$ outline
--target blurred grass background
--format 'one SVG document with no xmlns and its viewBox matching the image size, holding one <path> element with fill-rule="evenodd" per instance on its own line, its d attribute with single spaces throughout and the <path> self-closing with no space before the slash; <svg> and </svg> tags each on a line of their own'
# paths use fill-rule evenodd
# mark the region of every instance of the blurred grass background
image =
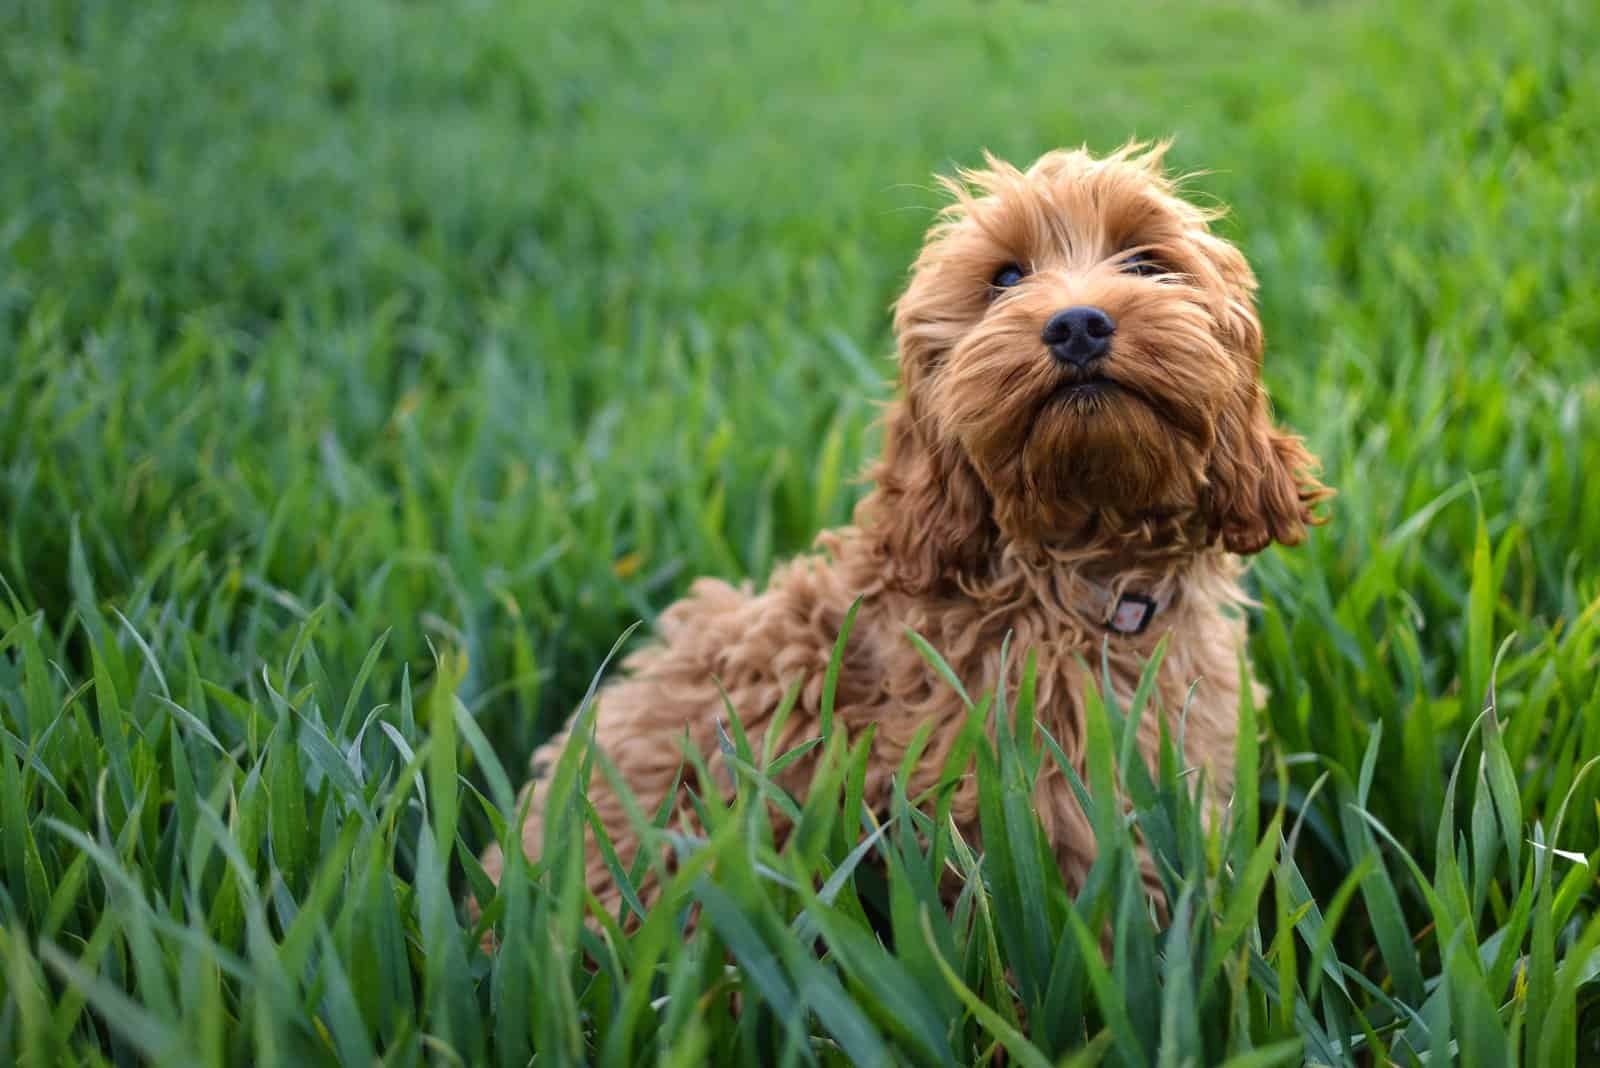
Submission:
<svg viewBox="0 0 1600 1068">
<path fill-rule="evenodd" d="M 32 627 L 51 670 L 26 665 L 19 636 L 0 657 L 0 701 L 21 801 L 52 884 L 72 855 L 39 821 L 94 827 L 96 784 L 116 753 L 83 709 L 96 647 L 111 661 L 152 806 L 176 789 L 165 751 L 167 681 L 204 679 L 197 716 L 227 745 L 255 743 L 254 722 L 216 694 L 270 710 L 279 667 L 315 645 L 322 713 L 333 717 L 378 636 L 389 640 L 355 690 L 379 702 L 432 677 L 427 641 L 468 654 L 457 692 L 510 768 L 570 711 L 617 633 L 667 603 L 697 573 L 755 577 L 847 515 L 893 367 L 886 311 L 938 203 L 929 176 L 994 152 L 1022 163 L 1053 146 L 1176 135 L 1171 160 L 1233 213 L 1224 225 L 1261 276 L 1269 380 L 1280 417 L 1306 434 L 1342 495 L 1309 546 L 1262 559 L 1253 659 L 1273 690 L 1267 736 L 1294 763 L 1290 799 L 1328 768 L 1353 782 L 1375 725 L 1383 730 L 1370 808 L 1418 856 L 1432 859 L 1447 775 L 1486 690 L 1494 647 L 1514 630 L 1498 693 L 1525 817 L 1545 824 L 1600 741 L 1595 607 L 1600 591 L 1600 104 L 1594 9 L 1578 2 L 1512 9 L 1469 3 L 841 4 L 192 3 L 13 0 L 0 13 L 0 631 Z M 1332 790 L 1307 810 L 1323 893 L 1346 873 Z M 1567 849 L 1596 848 L 1593 789 L 1569 806 Z M 7 924 L 27 915 L 9 864 Z M 147 807 L 149 850 L 168 831 Z M 66 708 L 53 736 L 37 709 Z M 472 846 L 489 824 L 464 811 Z"/>
</svg>

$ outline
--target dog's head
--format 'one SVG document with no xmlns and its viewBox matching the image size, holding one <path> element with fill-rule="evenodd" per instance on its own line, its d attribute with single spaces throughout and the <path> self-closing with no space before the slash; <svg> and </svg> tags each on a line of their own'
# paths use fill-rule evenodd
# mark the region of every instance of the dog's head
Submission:
<svg viewBox="0 0 1600 1068">
<path fill-rule="evenodd" d="M 878 467 L 877 522 L 890 528 L 890 553 L 908 583 L 925 586 L 978 560 L 1000 538 L 1070 546 L 1080 539 L 1123 540 L 1157 531 L 1247 554 L 1302 538 L 1316 502 L 1329 494 L 1310 474 L 1314 461 L 1297 438 L 1274 428 L 1260 378 L 1262 334 L 1254 309 L 1255 278 L 1240 252 L 1209 229 L 1215 214 L 1182 199 L 1160 169 L 1163 147 L 1130 146 L 1104 159 L 1079 151 L 1052 151 L 1024 172 L 997 160 L 944 183 L 955 199 L 931 231 L 895 312 L 903 391 L 890 411 L 883 457 Z"/>
</svg>

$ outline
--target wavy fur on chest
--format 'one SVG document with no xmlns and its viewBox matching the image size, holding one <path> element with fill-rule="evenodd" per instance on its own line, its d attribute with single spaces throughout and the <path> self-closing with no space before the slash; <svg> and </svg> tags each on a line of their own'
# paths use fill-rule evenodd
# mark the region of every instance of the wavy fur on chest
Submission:
<svg viewBox="0 0 1600 1068">
<path fill-rule="evenodd" d="M 1119 576 L 1120 582 L 1170 594 L 1170 605 L 1141 636 L 1117 636 L 1087 612 L 1093 598 L 1080 570 L 1068 562 L 1003 557 L 985 588 L 931 598 L 887 587 L 860 532 L 848 530 L 826 538 L 831 556 L 801 558 L 779 569 L 763 593 L 703 579 L 659 620 L 661 641 L 628 658 L 626 679 L 604 689 L 598 713 L 602 745 L 629 764 L 631 784 L 664 792 L 679 769 L 676 753 L 660 751 L 661 736 L 685 730 L 715 770 L 721 763 L 714 734 L 724 691 L 757 746 L 783 696 L 797 682 L 802 690 L 777 742 L 778 753 L 817 734 L 823 677 L 843 620 L 858 594 L 863 600 L 848 641 L 836 696 L 836 716 L 852 735 L 870 728 L 875 732 L 865 791 L 868 802 L 887 812 L 892 775 L 921 726 L 933 727 L 908 789 L 914 795 L 931 786 L 967 716 L 961 697 L 935 672 L 906 636 L 909 629 L 931 642 L 974 697 L 996 686 L 1003 642 L 1010 641 L 1008 688 L 1015 693 L 1026 653 L 1036 657 L 1036 716 L 1069 756 L 1082 760 L 1086 671 L 1108 671 L 1119 698 L 1128 701 L 1157 642 L 1167 640 L 1152 711 L 1143 720 L 1140 741 L 1146 760 L 1154 761 L 1161 715 L 1175 736 L 1182 715 L 1185 758 L 1192 767 L 1205 767 L 1214 799 L 1229 792 L 1244 631 L 1238 560 L 1215 550 L 1176 567 Z M 1092 836 L 1063 777 L 1049 767 L 1040 778 L 1036 803 L 1071 884 L 1094 860 Z M 966 837 L 977 842 L 976 786 L 969 778 L 957 790 L 951 811 Z M 802 794 L 811 766 L 804 760 L 786 770 L 785 785 Z"/>
</svg>

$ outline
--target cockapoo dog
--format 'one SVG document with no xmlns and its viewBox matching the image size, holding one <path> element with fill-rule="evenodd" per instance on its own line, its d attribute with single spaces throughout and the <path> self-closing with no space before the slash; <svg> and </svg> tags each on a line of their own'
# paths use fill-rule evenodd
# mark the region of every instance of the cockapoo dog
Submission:
<svg viewBox="0 0 1600 1068">
<path fill-rule="evenodd" d="M 820 552 L 777 567 L 763 593 L 704 578 L 659 618 L 659 640 L 626 659 L 624 676 L 597 693 L 595 741 L 621 772 L 646 814 L 659 809 L 680 770 L 684 734 L 719 778 L 726 774 L 716 736 L 726 693 L 758 750 L 775 710 L 794 683 L 802 686 L 775 753 L 816 734 L 825 669 L 848 608 L 861 596 L 836 692 L 836 721 L 852 733 L 876 727 L 864 791 L 868 803 L 887 811 L 893 775 L 922 723 L 935 725 L 907 792 L 930 788 L 967 717 L 961 700 L 906 639 L 907 627 L 925 636 L 974 694 L 996 685 L 1002 639 L 1037 655 L 1037 715 L 1070 757 L 1083 759 L 1085 661 L 1098 667 L 1105 647 L 1115 688 L 1126 702 L 1159 638 L 1170 637 L 1155 700 L 1168 716 L 1186 708 L 1185 759 L 1206 769 L 1212 807 L 1230 796 L 1244 629 L 1239 555 L 1301 541 L 1325 490 L 1300 439 L 1274 427 L 1260 377 L 1264 338 L 1254 310 L 1255 279 L 1242 254 L 1208 227 L 1217 214 L 1182 200 L 1160 165 L 1165 146 L 1133 145 L 1102 159 L 1083 151 L 1051 151 L 1024 171 L 997 160 L 943 183 L 954 199 L 928 237 L 895 310 L 900 390 L 886 412 L 883 448 L 852 526 L 819 535 Z M 1035 802 L 1069 887 L 1079 887 L 1095 856 L 1095 837 L 1064 776 L 1045 760 Z M 564 731 L 537 751 L 522 848 L 536 859 L 551 798 L 547 776 L 568 740 Z M 596 770 L 587 791 L 625 867 L 633 862 L 639 839 L 609 781 Z M 978 842 L 976 787 L 969 776 L 954 795 L 953 820 L 970 842 Z M 590 836 L 586 879 L 598 898 L 614 911 L 620 895 Z M 804 758 L 783 770 L 781 784 L 802 795 L 812 768 Z M 1139 741 L 1146 761 L 1155 761 L 1159 717 L 1144 716 Z M 483 865 L 498 882 L 505 858 L 492 846 Z M 1023 656 L 1012 656 L 1013 691 Z"/>
</svg>

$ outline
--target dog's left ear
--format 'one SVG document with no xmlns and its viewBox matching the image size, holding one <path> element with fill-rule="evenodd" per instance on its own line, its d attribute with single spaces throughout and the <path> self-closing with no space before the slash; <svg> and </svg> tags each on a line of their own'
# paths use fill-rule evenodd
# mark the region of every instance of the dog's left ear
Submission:
<svg viewBox="0 0 1600 1068">
<path fill-rule="evenodd" d="M 1325 522 L 1313 509 L 1333 492 L 1314 477 L 1318 463 L 1305 447 L 1301 438 L 1272 425 L 1265 395 L 1259 385 L 1251 384 L 1247 401 L 1230 407 L 1222 419 L 1208 471 L 1209 518 L 1211 529 L 1231 552 L 1248 555 L 1262 551 L 1273 541 L 1292 546 L 1303 540 L 1307 526 Z"/>
<path fill-rule="evenodd" d="M 1254 309 L 1255 277 L 1242 253 L 1231 243 L 1206 231 L 1196 238 L 1215 272 L 1220 302 L 1214 313 L 1220 332 L 1249 374 L 1219 418 L 1215 443 L 1207 471 L 1208 522 L 1213 536 L 1220 536 L 1227 550 L 1241 554 L 1259 553 L 1274 541 L 1287 545 L 1299 544 L 1307 527 L 1325 522 L 1313 508 L 1334 493 L 1315 478 L 1319 464 L 1300 438 L 1275 426 L 1259 376 L 1264 348 L 1262 330 Z"/>
</svg>

